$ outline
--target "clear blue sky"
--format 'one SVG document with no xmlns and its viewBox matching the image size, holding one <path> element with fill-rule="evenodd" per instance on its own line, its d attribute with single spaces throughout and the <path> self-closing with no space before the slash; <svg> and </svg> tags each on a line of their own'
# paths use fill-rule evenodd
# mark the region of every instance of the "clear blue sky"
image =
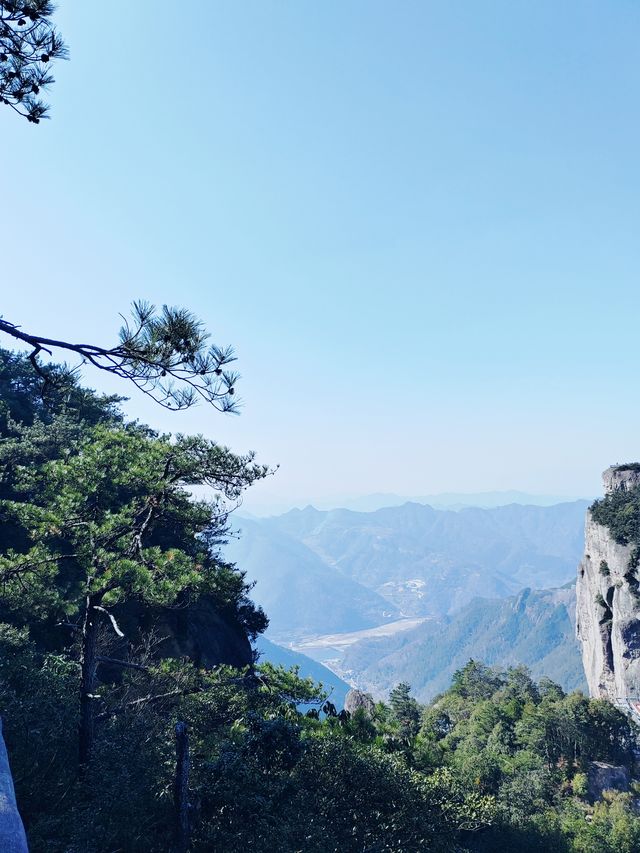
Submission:
<svg viewBox="0 0 640 853">
<path fill-rule="evenodd" d="M 599 488 L 599 472 L 611 462 L 640 458 L 639 229 L 640 197 L 640 5 L 633 2 L 376 2 L 369 0 L 251 2 L 194 0 L 183 8 L 171 2 L 60 0 L 59 25 L 70 46 L 71 60 L 56 67 L 51 120 L 36 127 L 0 111 L 2 256 L 1 314 L 38 332 L 110 342 L 117 331 L 119 313 L 136 297 L 190 307 L 205 320 L 216 341 L 237 347 L 245 408 L 239 419 L 202 409 L 170 415 L 133 396 L 126 410 L 164 429 L 199 431 L 282 467 L 263 489 L 265 499 L 393 491 L 405 494 L 511 488 L 561 494 L 594 494 Z M 86 372 L 88 383 L 106 388 L 100 376 Z"/>
</svg>

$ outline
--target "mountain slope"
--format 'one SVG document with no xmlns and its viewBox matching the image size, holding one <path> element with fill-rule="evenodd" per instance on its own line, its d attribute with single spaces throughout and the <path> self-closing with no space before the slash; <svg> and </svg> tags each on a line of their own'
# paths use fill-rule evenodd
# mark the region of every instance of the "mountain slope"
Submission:
<svg viewBox="0 0 640 853">
<path fill-rule="evenodd" d="M 299 674 L 302 678 L 311 677 L 316 683 L 320 683 L 329 695 L 330 701 L 339 709 L 343 708 L 346 695 L 351 686 L 341 679 L 334 673 L 322 664 L 299 652 L 284 648 L 272 642 L 263 636 L 257 638 L 255 645 L 260 654 L 260 662 L 267 661 L 276 665 L 280 665 L 290 668 L 294 666 L 299 666 Z"/>
<path fill-rule="evenodd" d="M 240 538 L 230 540 L 225 553 L 227 558 L 237 563 L 247 574 L 248 579 L 257 582 L 251 594 L 254 601 L 263 606 L 270 620 L 269 637 L 289 641 L 292 637 L 310 634 L 354 630 L 370 627 L 398 618 L 398 610 L 377 593 L 346 576 L 322 560 L 303 543 L 261 522 L 243 518 Z"/>
<path fill-rule="evenodd" d="M 575 591 L 572 585 L 564 588 L 539 591 L 524 590 L 516 596 L 501 600 L 476 599 L 448 619 L 441 621 L 430 620 L 411 630 L 382 639 L 362 641 L 348 648 L 339 666 L 340 673 L 356 682 L 361 688 L 381 697 L 397 682 L 406 681 L 410 683 L 417 698 L 425 702 L 447 687 L 454 672 L 472 658 L 494 665 L 507 666 L 523 663 L 530 667 L 535 678 L 546 675 L 563 685 L 566 689 L 585 688 L 585 680 L 575 633 Z"/>
</svg>

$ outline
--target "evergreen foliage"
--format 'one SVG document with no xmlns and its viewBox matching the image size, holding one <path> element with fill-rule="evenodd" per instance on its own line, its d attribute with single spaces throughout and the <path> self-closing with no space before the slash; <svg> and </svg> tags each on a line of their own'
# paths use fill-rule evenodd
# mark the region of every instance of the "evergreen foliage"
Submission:
<svg viewBox="0 0 640 853">
<path fill-rule="evenodd" d="M 616 542 L 622 545 L 626 545 L 630 543 L 640 544 L 640 486 L 629 490 L 616 490 L 595 501 L 590 508 L 593 519 L 599 524 L 608 528 Z"/>
<path fill-rule="evenodd" d="M 452 688 L 435 700 L 425 711 L 415 754 L 426 766 L 449 766 L 466 789 L 491 797 L 497 808 L 493 825 L 467 842 L 471 851 L 564 851 L 578 853 L 624 849 L 631 853 L 640 840 L 640 818 L 635 814 L 629 794 L 612 792 L 605 801 L 591 806 L 586 799 L 586 769 L 593 760 L 630 765 L 636 737 L 635 727 L 613 705 L 603 700 L 589 700 L 578 692 L 567 694 L 547 679 L 534 684 L 524 666 L 500 672 L 471 661 L 455 675 Z"/>
<path fill-rule="evenodd" d="M 424 850 L 477 853 L 523 850 L 575 853 L 637 849 L 640 825 L 628 794 L 613 792 L 594 805 L 586 799 L 586 771 L 589 760 L 630 761 L 633 736 L 629 722 L 610 704 L 562 692 L 555 684 L 532 682 L 524 669 L 487 673 L 486 698 L 464 696 L 454 687 L 420 712 L 420 730 L 408 740 L 402 736 L 403 724 L 392 707 L 379 703 L 372 719 L 362 713 L 324 717 L 297 712 L 296 701 L 322 701 L 322 694 L 291 672 L 265 665 L 252 680 L 228 669 L 198 674 L 183 664 L 171 664 L 173 679 L 181 669 L 182 697 L 127 707 L 100 720 L 90 772 L 78 778 L 72 748 L 77 711 L 72 696 L 75 668 L 61 656 L 38 652 L 24 633 L 5 627 L 0 633 L 0 690 L 19 798 L 33 851 L 168 851 L 172 824 L 171 785 L 173 762 L 172 725 L 177 718 L 187 723 L 193 750 L 189 797 L 193 808 L 192 850 L 312 852 L 379 850 L 412 853 Z M 132 691 L 141 674 L 133 672 L 127 689 Z M 472 662 L 474 684 L 479 687 L 478 665 Z"/>
<path fill-rule="evenodd" d="M 186 309 L 164 306 L 159 310 L 150 303 L 139 301 L 133 303 L 130 320 L 125 318 L 119 333 L 119 342 L 111 347 L 65 341 L 26 332 L 14 323 L 0 317 L 0 332 L 32 347 L 28 357 L 35 372 L 42 380 L 42 393 L 46 394 L 52 385 L 76 387 L 75 376 L 79 367 L 86 364 L 125 380 L 165 408 L 175 410 L 188 408 L 202 400 L 222 412 L 236 412 L 235 386 L 239 376 L 227 367 L 236 359 L 232 348 L 208 344 L 209 336 L 200 320 Z M 39 357 L 42 351 L 51 355 L 59 351 L 72 354 L 80 360 L 75 369 L 59 365 L 48 367 L 41 364 Z"/>
<path fill-rule="evenodd" d="M 7 380 L 2 386 L 6 436 L 0 444 L 0 619 L 15 626 L 29 627 L 34 640 L 51 649 L 71 644 L 76 650 L 80 676 L 78 685 L 79 719 L 78 755 L 82 766 L 89 763 L 93 746 L 95 717 L 105 703 L 96 688 L 98 666 L 106 654 L 100 652 L 101 634 L 110 630 L 124 640 L 117 621 L 119 609 L 134 601 L 142 609 L 153 605 L 183 609 L 204 595 L 209 597 L 223 614 L 226 610 L 250 638 L 266 628 L 266 616 L 249 601 L 244 575 L 220 558 L 219 547 L 228 533 L 227 516 L 244 489 L 267 474 L 267 468 L 254 463 L 252 454 L 240 456 L 200 436 L 159 436 L 143 425 L 123 423 L 111 399 L 98 398 L 70 383 L 63 397 L 59 388 L 49 408 L 25 399 L 34 396 L 33 381 L 20 382 L 26 371 L 25 361 L 6 357 Z M 193 500 L 189 490 L 195 486 L 206 486 L 215 497 L 208 500 Z M 139 665 L 126 660 L 119 663 L 126 667 Z M 26 423 L 14 419 L 26 415 Z M 89 421 L 82 419 L 88 409 Z"/>
<path fill-rule="evenodd" d="M 32 123 L 38 124 L 41 119 L 47 117 L 48 107 L 40 97 L 41 91 L 47 89 L 54 81 L 50 71 L 51 62 L 56 59 L 65 58 L 67 54 L 66 48 L 51 19 L 55 6 L 48 0 L 1 0 L 0 5 L 0 102 L 8 106 Z"/>
<path fill-rule="evenodd" d="M 67 371 L 59 365 L 48 365 L 41 368 L 45 375 L 45 387 L 43 388 L 42 378 L 34 369 L 32 364 L 27 356 L 0 348 L 0 438 L 11 437 L 19 427 L 33 426 L 35 420 L 44 425 L 49 425 L 56 416 L 67 414 L 73 421 L 93 425 L 100 423 L 122 423 L 123 418 L 119 406 L 123 398 L 112 396 L 99 395 L 81 386 L 76 375 Z"/>
</svg>

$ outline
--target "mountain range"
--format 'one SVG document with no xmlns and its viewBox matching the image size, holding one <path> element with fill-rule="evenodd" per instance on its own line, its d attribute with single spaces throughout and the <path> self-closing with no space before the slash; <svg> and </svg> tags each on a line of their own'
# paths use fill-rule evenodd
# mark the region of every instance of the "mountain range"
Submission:
<svg viewBox="0 0 640 853">
<path fill-rule="evenodd" d="M 473 493 L 463 492 L 445 492 L 415 496 L 405 496 L 394 493 L 383 492 L 354 496 L 337 496 L 320 498 L 288 499 L 266 494 L 263 490 L 259 493 L 249 493 L 240 514 L 253 518 L 280 515 L 296 508 L 301 509 L 309 505 L 321 510 L 341 508 L 359 512 L 371 512 L 379 509 L 411 503 L 426 504 L 438 509 L 458 509 L 471 506 L 489 508 L 511 504 L 549 506 L 581 499 L 576 497 L 534 494 L 515 490 L 489 491 Z"/>
<path fill-rule="evenodd" d="M 573 578 L 582 548 L 586 500 L 545 507 L 514 504 L 487 509 L 472 507 L 458 511 L 440 510 L 416 502 L 363 514 L 343 509 L 322 511 L 309 507 L 267 519 L 240 519 L 241 535 L 229 543 L 226 555 L 238 564 L 256 584 L 252 596 L 264 607 L 271 620 L 269 638 L 287 644 L 311 635 L 361 630 L 408 617 L 442 617 L 463 607 L 476 597 L 503 598 L 517 593 L 525 587 L 548 588 L 562 585 Z"/>
<path fill-rule="evenodd" d="M 573 623 L 575 607 L 574 578 L 583 547 L 586 500 L 547 506 L 517 504 L 442 510 L 417 502 L 365 512 L 337 509 L 325 511 L 309 507 L 274 517 L 240 519 L 240 535 L 230 541 L 226 556 L 238 564 L 256 584 L 251 594 L 271 618 L 267 636 L 258 642 L 264 658 L 287 665 L 300 664 L 301 672 L 327 684 L 341 702 L 349 682 L 382 699 L 398 681 L 409 681 L 417 697 L 425 702 L 448 686 L 452 673 L 472 658 L 502 666 L 526 663 L 535 676 L 548 675 L 569 690 L 585 684 Z"/>
<path fill-rule="evenodd" d="M 370 512 L 389 507 L 401 506 L 407 503 L 417 503 L 431 506 L 436 509 L 445 509 L 456 510 L 469 507 L 492 508 L 514 504 L 542 506 L 549 506 L 581 499 L 576 497 L 532 494 L 516 490 L 507 490 L 472 493 L 447 492 L 415 496 L 404 496 L 393 493 L 377 493 L 344 499 L 340 502 L 334 501 L 311 502 L 317 509 L 331 509 L 337 507 L 359 512 Z"/>
</svg>

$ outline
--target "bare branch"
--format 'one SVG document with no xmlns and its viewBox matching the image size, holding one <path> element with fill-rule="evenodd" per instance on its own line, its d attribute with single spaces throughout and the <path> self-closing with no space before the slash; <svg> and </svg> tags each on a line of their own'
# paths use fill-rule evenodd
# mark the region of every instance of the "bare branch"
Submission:
<svg viewBox="0 0 640 853">
<path fill-rule="evenodd" d="M 105 608 L 99 605 L 93 605 L 93 610 L 99 611 L 103 613 L 108 617 L 115 632 L 120 638 L 126 637 L 119 627 L 115 618 L 112 613 Z"/>
</svg>

